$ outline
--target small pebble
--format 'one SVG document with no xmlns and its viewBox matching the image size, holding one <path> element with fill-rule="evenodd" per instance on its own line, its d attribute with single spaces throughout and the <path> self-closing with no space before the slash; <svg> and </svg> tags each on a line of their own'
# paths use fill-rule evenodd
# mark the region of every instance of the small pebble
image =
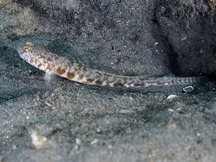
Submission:
<svg viewBox="0 0 216 162">
<path fill-rule="evenodd" d="M 96 139 L 91 142 L 92 145 L 97 143 L 98 141 L 98 139 Z"/>
<path fill-rule="evenodd" d="M 125 114 L 133 112 L 130 110 L 123 109 L 118 112 L 124 114 Z"/>
<path fill-rule="evenodd" d="M 80 145 L 81 144 L 81 140 L 78 138 L 76 138 L 75 141 L 77 145 Z"/>
<path fill-rule="evenodd" d="M 188 86 L 183 88 L 183 92 L 188 93 L 193 91 L 194 89 L 194 87 L 192 86 Z"/>
<path fill-rule="evenodd" d="M 170 100 L 171 100 L 175 98 L 179 98 L 178 97 L 177 95 L 170 95 L 165 99 Z"/>
</svg>

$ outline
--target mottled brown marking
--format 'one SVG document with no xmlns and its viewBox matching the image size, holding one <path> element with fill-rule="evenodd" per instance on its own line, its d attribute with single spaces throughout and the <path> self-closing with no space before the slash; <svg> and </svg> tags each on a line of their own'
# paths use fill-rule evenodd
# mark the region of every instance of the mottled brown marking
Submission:
<svg viewBox="0 0 216 162">
<path fill-rule="evenodd" d="M 104 75 L 104 80 L 109 80 L 111 77 L 111 75 L 107 74 Z"/>
<path fill-rule="evenodd" d="M 186 80 L 188 79 L 185 78 L 180 79 L 182 80 L 181 83 L 186 83 L 187 81 Z"/>
<path fill-rule="evenodd" d="M 127 83 L 127 79 L 125 78 L 121 79 L 123 80 L 123 84 L 126 84 Z"/>
<path fill-rule="evenodd" d="M 83 74 L 82 75 L 78 75 L 80 76 L 76 79 L 78 80 L 82 80 L 84 76 Z"/>
<path fill-rule="evenodd" d="M 87 79 L 86 80 L 87 83 L 91 83 L 95 80 L 93 79 L 89 79 L 91 78 Z"/>
<path fill-rule="evenodd" d="M 134 83 L 134 86 L 140 86 L 140 84 L 138 83 Z"/>
<path fill-rule="evenodd" d="M 43 70 L 45 73 L 47 70 L 51 70 L 49 65 L 46 65 L 48 66 L 44 69 Z"/>
<path fill-rule="evenodd" d="M 51 61 L 53 60 L 49 57 L 48 56 L 47 61 Z"/>
<path fill-rule="evenodd" d="M 95 72 L 99 77 L 103 77 L 102 76 L 101 72 L 97 71 Z"/>
<path fill-rule="evenodd" d="M 66 69 L 62 69 L 61 72 L 62 74 L 65 73 Z"/>
<path fill-rule="evenodd" d="M 87 78 L 91 77 L 90 76 L 88 73 L 86 76 L 85 74 L 86 78 Z"/>
<path fill-rule="evenodd" d="M 135 80 L 132 78 L 130 78 L 131 83 L 135 83 Z"/>
<path fill-rule="evenodd" d="M 58 67 L 56 73 L 58 75 L 63 75 L 61 74 L 65 73 L 65 69 L 61 69 L 61 67 Z"/>
<path fill-rule="evenodd" d="M 48 62 L 47 61 L 43 61 L 43 64 L 48 64 Z M 38 61 L 38 60 L 37 59 L 37 61 Z"/>
<path fill-rule="evenodd" d="M 113 86 L 116 87 L 125 87 L 123 86 L 125 85 L 120 82 L 116 82 L 116 84 L 115 82 Z"/>
<path fill-rule="evenodd" d="M 82 67 L 81 69 L 84 73 L 85 72 L 87 71 L 86 67 Z"/>
<path fill-rule="evenodd" d="M 78 69 L 76 67 L 72 70 L 77 71 L 78 71 Z"/>
<path fill-rule="evenodd" d="M 59 57 L 56 55 L 54 55 L 53 59 L 56 61 Z"/>
<path fill-rule="evenodd" d="M 119 84 L 120 87 L 125 87 L 124 84 L 120 83 Z"/>
<path fill-rule="evenodd" d="M 39 54 L 40 58 L 44 59 L 47 58 L 43 55 L 40 55 Z"/>
<path fill-rule="evenodd" d="M 33 58 L 31 58 L 29 62 L 31 64 L 33 62 Z"/>
<path fill-rule="evenodd" d="M 40 63 L 35 67 L 39 68 L 43 65 Z"/>
<path fill-rule="evenodd" d="M 69 68 L 68 67 L 66 64 L 64 67 L 65 70 Z"/>
<path fill-rule="evenodd" d="M 118 87 L 118 84 L 120 83 L 117 82 L 113 84 L 113 87 Z"/>
<path fill-rule="evenodd" d="M 33 61 L 35 62 L 31 63 L 35 66 L 36 65 L 38 61 L 36 60 Z"/>
<path fill-rule="evenodd" d="M 98 80 L 94 82 L 98 85 L 102 85 L 102 81 Z"/>
<path fill-rule="evenodd" d="M 171 80 L 171 84 L 175 84 L 175 81 L 173 80 Z"/>
<path fill-rule="evenodd" d="M 67 65 L 69 70 L 71 69 L 71 66 L 73 66 L 72 63 L 68 62 L 65 64 Z"/>
<path fill-rule="evenodd" d="M 50 65 L 53 67 L 56 65 L 53 63 Z"/>
<path fill-rule="evenodd" d="M 106 84 L 105 86 L 110 87 L 109 82 L 107 79 Z"/>
<path fill-rule="evenodd" d="M 68 72 L 67 75 L 68 80 L 69 79 L 73 79 L 75 75 L 74 72 Z"/>
<path fill-rule="evenodd" d="M 50 69 L 49 63 L 46 68 L 47 69 L 51 70 Z"/>
<path fill-rule="evenodd" d="M 160 86 L 165 84 L 164 83 L 159 81 L 156 83 Z"/>
</svg>

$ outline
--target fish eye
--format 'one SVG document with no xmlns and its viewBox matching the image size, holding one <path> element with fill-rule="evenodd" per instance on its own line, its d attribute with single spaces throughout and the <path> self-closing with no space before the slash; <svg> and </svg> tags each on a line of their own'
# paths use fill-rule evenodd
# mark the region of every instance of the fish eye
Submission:
<svg viewBox="0 0 216 162">
<path fill-rule="evenodd" d="M 25 46 L 23 49 L 24 52 L 29 52 L 29 46 Z"/>
</svg>

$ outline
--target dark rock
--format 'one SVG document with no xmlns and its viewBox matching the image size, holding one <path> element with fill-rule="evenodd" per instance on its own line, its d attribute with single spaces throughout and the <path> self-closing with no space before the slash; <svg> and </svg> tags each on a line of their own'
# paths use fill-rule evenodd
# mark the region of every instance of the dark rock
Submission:
<svg viewBox="0 0 216 162">
<path fill-rule="evenodd" d="M 216 39 L 216 35 L 215 18 L 211 13 L 216 11 L 211 11 L 201 12 L 203 8 L 197 7 L 195 3 L 194 6 L 177 3 L 178 2 L 163 1 L 156 9 L 156 21 L 160 27 L 163 34 L 167 42 L 168 55 L 169 55 L 172 72 L 179 75 L 205 75 L 216 74 L 216 59 L 215 55 Z M 173 65 L 172 60 L 174 63 Z"/>
</svg>

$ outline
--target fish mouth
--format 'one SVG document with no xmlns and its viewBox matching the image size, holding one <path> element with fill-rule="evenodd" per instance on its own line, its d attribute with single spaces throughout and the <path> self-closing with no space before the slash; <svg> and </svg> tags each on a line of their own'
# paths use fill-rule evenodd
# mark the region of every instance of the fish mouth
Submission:
<svg viewBox="0 0 216 162">
<path fill-rule="evenodd" d="M 20 47 L 19 47 L 16 49 L 19 55 L 21 56 L 24 52 L 22 48 Z"/>
</svg>

